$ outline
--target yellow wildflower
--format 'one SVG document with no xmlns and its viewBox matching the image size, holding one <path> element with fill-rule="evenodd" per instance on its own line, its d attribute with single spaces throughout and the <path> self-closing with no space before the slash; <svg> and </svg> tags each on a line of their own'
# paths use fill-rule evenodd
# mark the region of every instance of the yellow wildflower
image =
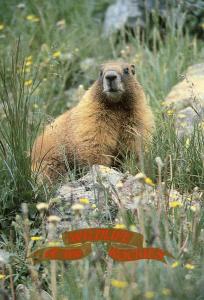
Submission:
<svg viewBox="0 0 204 300">
<path fill-rule="evenodd" d="M 73 210 L 83 210 L 84 208 L 85 207 L 81 204 L 78 203 L 74 204 L 71 206 L 72 211 Z"/>
<path fill-rule="evenodd" d="M 204 23 L 201 23 L 200 26 L 204 31 Z"/>
<path fill-rule="evenodd" d="M 190 143 L 190 139 L 188 137 L 185 142 L 185 147 L 188 148 L 189 148 Z"/>
<path fill-rule="evenodd" d="M 145 298 L 148 299 L 153 299 L 155 295 L 156 294 L 152 291 L 147 291 L 145 294 Z"/>
<path fill-rule="evenodd" d="M 114 279 L 111 280 L 111 285 L 118 288 L 124 288 L 129 284 L 125 281 L 122 281 Z"/>
<path fill-rule="evenodd" d="M 0 23 L 0 31 L 4 29 L 5 25 L 4 27 L 4 24 Z"/>
<path fill-rule="evenodd" d="M 56 223 L 60 222 L 61 218 L 55 215 L 52 215 L 48 217 L 48 222 L 55 223 Z"/>
<path fill-rule="evenodd" d="M 123 183 L 120 181 L 119 181 L 116 183 L 116 187 L 119 188 L 123 187 Z"/>
<path fill-rule="evenodd" d="M 25 86 L 29 86 L 32 85 L 32 80 L 30 79 L 31 80 L 26 80 L 24 83 Z"/>
<path fill-rule="evenodd" d="M 38 19 L 40 18 L 34 15 L 29 15 L 25 18 L 29 21 L 32 22 L 39 22 L 40 19 Z"/>
<path fill-rule="evenodd" d="M 189 270 L 193 270 L 195 267 L 195 266 L 191 264 L 187 264 L 186 263 L 185 268 Z"/>
<path fill-rule="evenodd" d="M 174 111 L 172 110 L 167 110 L 167 115 L 169 116 L 173 116 L 174 115 Z"/>
<path fill-rule="evenodd" d="M 136 226 L 132 224 L 132 226 L 131 224 L 129 229 L 131 230 L 129 231 L 132 231 L 136 232 L 137 230 Z"/>
<path fill-rule="evenodd" d="M 153 186 L 155 186 L 155 185 L 152 180 L 153 179 L 151 179 L 148 177 L 147 176 L 144 180 L 146 184 Z"/>
<path fill-rule="evenodd" d="M 186 115 L 181 113 L 177 115 L 179 116 L 178 117 L 181 119 L 185 118 L 186 116 Z"/>
<path fill-rule="evenodd" d="M 102 165 L 100 165 L 100 170 L 102 173 L 106 173 L 110 172 L 110 168 Z"/>
<path fill-rule="evenodd" d="M 162 293 L 164 296 L 167 296 L 171 295 L 171 290 L 167 288 L 163 288 Z"/>
<path fill-rule="evenodd" d="M 31 239 L 33 241 L 38 241 L 44 239 L 40 236 L 32 236 Z"/>
<path fill-rule="evenodd" d="M 39 105 L 35 103 L 34 105 L 33 103 L 33 108 L 35 109 L 39 108 Z"/>
<path fill-rule="evenodd" d="M 62 244 L 60 242 L 56 241 L 51 241 L 46 244 L 51 247 L 59 246 Z"/>
<path fill-rule="evenodd" d="M 0 274 L 0 280 L 1 280 L 5 279 L 6 275 L 2 274 Z"/>
<path fill-rule="evenodd" d="M 176 261 L 170 265 L 172 266 L 170 267 L 174 268 L 178 267 L 180 264 L 180 262 L 178 261 Z"/>
<path fill-rule="evenodd" d="M 93 208 L 96 208 L 96 205 L 94 204 L 93 203 L 91 207 Z"/>
<path fill-rule="evenodd" d="M 52 58 L 59 58 L 61 55 L 61 51 L 55 51 L 52 56 L 54 57 Z"/>
<path fill-rule="evenodd" d="M 79 201 L 80 203 L 85 204 L 89 204 L 90 202 L 88 198 L 80 198 Z"/>
<path fill-rule="evenodd" d="M 63 19 L 61 20 L 59 20 L 56 24 L 58 28 L 63 29 L 64 29 L 66 25 L 66 21 Z"/>
<path fill-rule="evenodd" d="M 169 207 L 172 208 L 182 207 L 184 205 L 179 201 L 173 201 L 169 203 Z"/>
<path fill-rule="evenodd" d="M 40 210 L 46 210 L 50 207 L 49 206 L 47 203 L 41 202 L 42 203 L 38 203 L 36 206 L 37 209 Z"/>
<path fill-rule="evenodd" d="M 126 228 L 125 224 L 116 224 L 114 227 L 114 228 L 119 229 L 125 229 Z"/>
<path fill-rule="evenodd" d="M 30 73 L 31 69 L 28 67 L 26 67 L 25 70 L 26 73 Z"/>
<path fill-rule="evenodd" d="M 28 67 L 28 66 L 32 65 L 32 61 L 30 60 L 29 60 L 25 62 L 25 66 Z"/>
</svg>

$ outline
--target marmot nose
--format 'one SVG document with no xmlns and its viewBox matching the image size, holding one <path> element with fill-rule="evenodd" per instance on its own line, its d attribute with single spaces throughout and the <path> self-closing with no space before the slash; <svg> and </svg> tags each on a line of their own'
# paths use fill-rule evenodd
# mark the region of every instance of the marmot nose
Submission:
<svg viewBox="0 0 204 300">
<path fill-rule="evenodd" d="M 106 79 L 111 82 L 112 81 L 113 81 L 117 78 L 117 74 L 115 72 L 109 71 L 111 72 L 107 72 L 105 76 Z"/>
</svg>

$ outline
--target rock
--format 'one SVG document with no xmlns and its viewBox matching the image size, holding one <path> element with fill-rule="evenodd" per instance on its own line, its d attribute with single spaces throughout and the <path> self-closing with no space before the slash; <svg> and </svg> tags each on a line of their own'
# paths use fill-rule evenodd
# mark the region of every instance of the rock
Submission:
<svg viewBox="0 0 204 300">
<path fill-rule="evenodd" d="M 122 29 L 126 26 L 130 28 L 135 28 L 135 26 L 145 27 L 145 17 L 146 13 L 150 13 L 157 9 L 157 13 L 162 16 L 165 16 L 166 10 L 170 8 L 167 5 L 166 1 L 148 0 L 145 1 L 141 0 L 117 0 L 116 2 L 108 7 L 105 14 L 104 27 L 104 32 L 105 36 L 109 36 L 109 35 Z"/>
<path fill-rule="evenodd" d="M 110 5 L 107 10 L 105 15 L 104 28 L 104 32 L 106 36 L 111 34 L 116 31 L 121 29 L 126 25 L 130 25 L 128 26 L 133 27 L 133 23 L 135 25 L 136 21 L 141 17 L 141 11 L 138 6 L 139 4 L 137 0 L 119 0 L 114 4 Z"/>
<path fill-rule="evenodd" d="M 24 285 L 23 284 L 19 284 L 16 289 L 16 292 L 17 300 L 32 300 L 36 299 L 36 296 L 34 290 L 28 288 Z M 41 293 L 41 300 L 51 300 L 53 299 L 46 291 L 42 290 Z"/>
<path fill-rule="evenodd" d="M 164 102 L 167 112 L 172 110 L 174 114 L 175 120 L 175 124 L 177 135 L 181 137 L 192 135 L 195 125 L 203 122 L 204 118 L 204 64 L 197 64 L 188 68 L 183 80 L 172 88 L 170 92 L 166 98 Z"/>
<path fill-rule="evenodd" d="M 144 180 L 138 177 L 127 174 L 129 173 L 124 174 L 114 169 L 103 166 L 95 165 L 90 170 L 85 176 L 71 183 L 66 183 L 59 188 L 57 192 L 57 202 L 50 210 L 50 214 L 59 216 L 61 220 L 58 224 L 57 233 L 68 230 L 91 227 L 106 227 L 110 225 L 112 226 L 117 215 L 118 208 L 136 210 L 140 204 L 144 205 L 153 202 L 155 196 L 153 187 L 144 183 Z"/>
</svg>

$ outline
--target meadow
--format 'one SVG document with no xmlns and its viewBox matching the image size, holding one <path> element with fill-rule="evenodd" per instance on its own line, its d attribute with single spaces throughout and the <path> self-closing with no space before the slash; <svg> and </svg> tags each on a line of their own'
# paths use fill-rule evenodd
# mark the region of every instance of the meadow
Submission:
<svg viewBox="0 0 204 300">
<path fill-rule="evenodd" d="M 40 299 L 38 292 L 40 286 L 56 299 L 153 299 L 157 300 L 204 299 L 204 215 L 203 200 L 204 178 L 204 134 L 202 128 L 195 128 L 193 135 L 187 140 L 176 137 L 174 117 L 166 111 L 163 102 L 173 85 L 182 79 L 188 66 L 202 62 L 204 57 L 203 40 L 190 33 L 186 24 L 186 15 L 180 11 L 178 6 L 168 12 L 163 32 L 158 15 L 156 11 L 144 30 L 137 28 L 133 34 L 125 30 L 108 37 L 103 36 L 103 23 L 104 11 L 110 1 L 106 0 L 96 1 L 53 0 L 49 1 L 26 1 L 22 3 L 12 0 L 0 2 L 0 188 L 0 222 L 1 226 L 0 243 L 0 286 L 8 291 L 12 300 L 16 298 L 16 288 L 18 284 L 23 284 L 34 291 L 31 299 Z M 43 225 L 47 216 L 36 208 L 36 203 L 51 203 L 58 185 L 52 187 L 51 191 L 46 185 L 39 185 L 35 175 L 31 171 L 31 159 L 29 154 L 35 138 L 44 125 L 76 103 L 76 93 L 88 88 L 98 75 L 98 66 L 106 60 L 120 58 L 136 65 L 136 72 L 154 112 L 156 121 L 156 131 L 154 135 L 152 145 L 139 164 L 133 158 L 125 160 L 121 167 L 122 172 L 128 171 L 134 175 L 141 172 L 147 175 L 162 204 L 159 210 L 155 202 L 149 207 L 140 207 L 137 215 L 121 208 L 117 217 L 118 228 L 125 228 L 142 233 L 148 246 L 165 248 L 174 255 L 175 259 L 167 259 L 167 264 L 153 261 L 145 261 L 122 263 L 113 262 L 106 254 L 106 246 L 94 245 L 94 252 L 103 251 L 104 255 L 102 259 L 95 260 L 90 256 L 82 260 L 66 263 L 58 262 L 54 263 L 46 262 L 33 266 L 31 260 L 26 258 L 31 251 L 45 242 Z M 75 173 L 67 175 L 75 178 Z"/>
</svg>

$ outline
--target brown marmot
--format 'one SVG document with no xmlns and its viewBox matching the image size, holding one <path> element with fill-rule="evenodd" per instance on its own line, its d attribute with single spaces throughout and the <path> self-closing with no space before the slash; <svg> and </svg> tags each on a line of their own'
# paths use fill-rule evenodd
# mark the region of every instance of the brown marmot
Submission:
<svg viewBox="0 0 204 300">
<path fill-rule="evenodd" d="M 42 135 L 37 138 L 32 149 L 32 168 L 35 170 L 40 169 L 43 175 L 47 176 L 51 181 L 55 180 L 59 175 L 66 173 L 66 165 L 72 166 L 75 162 L 81 166 L 99 164 L 110 166 L 114 164 L 114 158 L 122 151 L 132 151 L 137 155 L 140 150 L 141 144 L 141 139 L 148 141 L 154 127 L 154 120 L 152 112 L 146 101 L 144 92 L 135 75 L 135 66 L 127 63 L 114 61 L 105 63 L 101 67 L 99 77 L 84 95 L 78 105 L 56 118 L 55 121 L 46 127 Z"/>
</svg>

